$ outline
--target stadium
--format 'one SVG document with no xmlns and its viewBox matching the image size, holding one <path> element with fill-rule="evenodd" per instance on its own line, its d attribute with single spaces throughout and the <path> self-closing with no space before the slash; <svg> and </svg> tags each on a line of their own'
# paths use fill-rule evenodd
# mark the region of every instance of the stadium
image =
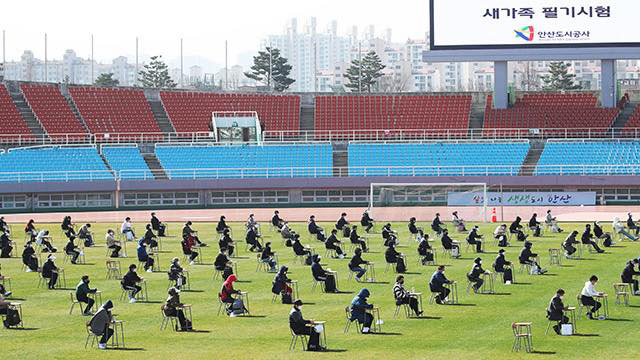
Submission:
<svg viewBox="0 0 640 360">
<path fill-rule="evenodd" d="M 0 85 L 0 311 L 4 325 L 0 331 L 0 348 L 5 359 L 129 358 L 171 356 L 181 359 L 241 358 L 321 358 L 484 359 L 554 357 L 569 359 L 610 356 L 626 359 L 639 358 L 640 351 L 634 342 L 640 320 L 637 282 L 640 194 L 640 92 L 617 87 L 615 60 L 637 58 L 639 42 L 603 30 L 597 18 L 602 12 L 576 24 L 590 29 L 591 39 L 551 39 L 509 15 L 503 17 L 505 1 L 490 1 L 461 10 L 450 1 L 430 0 L 431 49 L 424 54 L 424 62 L 494 61 L 494 91 L 457 92 L 373 93 L 244 92 L 97 86 L 5 80 Z M 602 91 L 517 91 L 509 88 L 506 72 L 510 61 L 598 59 L 602 65 Z M 621 1 L 585 1 L 587 7 L 608 6 L 610 21 L 628 21 Z M 482 19 L 480 35 L 456 32 L 454 17 L 471 24 L 474 16 Z M 547 28 L 549 19 L 523 12 L 538 30 Z"/>
</svg>

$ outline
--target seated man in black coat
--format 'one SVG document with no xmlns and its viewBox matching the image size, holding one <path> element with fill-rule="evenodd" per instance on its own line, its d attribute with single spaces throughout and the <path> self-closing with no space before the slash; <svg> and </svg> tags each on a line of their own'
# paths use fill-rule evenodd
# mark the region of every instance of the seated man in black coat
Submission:
<svg viewBox="0 0 640 360">
<path fill-rule="evenodd" d="M 478 293 L 485 281 L 480 277 L 487 272 L 482 268 L 482 258 L 476 258 L 473 265 L 471 271 L 467 275 L 468 280 L 473 284 L 472 287 L 475 293 Z"/>
<path fill-rule="evenodd" d="M 152 229 L 157 232 L 158 236 L 161 237 L 165 237 L 166 225 L 159 220 L 156 216 L 156 212 L 152 212 L 154 213 L 151 213 L 151 221 Z"/>
<path fill-rule="evenodd" d="M 261 245 L 259 241 L 259 237 L 260 237 L 256 228 L 252 226 L 248 230 L 246 236 L 246 243 L 250 245 L 250 247 L 249 251 L 252 252 L 256 251 L 260 252 L 263 250 L 263 246 Z"/>
<path fill-rule="evenodd" d="M 633 259 L 627 263 L 625 268 L 622 273 L 621 276 L 622 283 L 630 284 L 633 290 L 633 291 L 636 296 L 640 295 L 639 283 L 640 282 L 633 277 L 640 275 L 640 272 L 635 270 L 636 265 L 640 264 L 640 259 Z"/>
<path fill-rule="evenodd" d="M 59 270 L 55 263 L 56 257 L 52 255 L 49 255 L 48 260 L 44 264 L 42 268 L 42 278 L 49 279 L 48 286 L 49 290 L 55 289 L 57 282 L 59 274 Z"/>
<path fill-rule="evenodd" d="M 297 335 L 309 335 L 309 340 L 307 346 L 307 351 L 321 351 L 325 349 L 320 346 L 320 333 L 316 332 L 314 327 L 309 325 L 313 325 L 313 321 L 305 320 L 302 315 L 301 310 L 303 304 L 301 300 L 296 300 L 290 313 L 289 320 L 290 329 Z"/>
<path fill-rule="evenodd" d="M 546 274 L 547 270 L 541 268 L 540 265 L 533 259 L 537 259 L 538 255 L 531 251 L 533 244 L 527 241 L 524 245 L 519 256 L 519 260 L 521 264 L 529 265 L 532 269 L 531 274 L 536 275 L 541 275 Z"/>
<path fill-rule="evenodd" d="M 361 224 L 365 229 L 365 230 L 368 234 L 374 226 L 374 221 L 370 216 L 368 211 L 365 211 L 362 216 L 361 220 Z"/>
<path fill-rule="evenodd" d="M 303 246 L 300 240 L 300 239 L 299 235 L 296 235 L 293 240 L 292 248 L 294 252 L 297 256 L 309 256 L 311 253 L 311 251 Z"/>
<path fill-rule="evenodd" d="M 476 225 L 469 233 L 467 238 L 467 242 L 472 245 L 475 245 L 477 254 L 478 253 L 482 253 L 483 236 L 478 233 L 479 228 Z"/>
<path fill-rule="evenodd" d="M 601 249 L 595 241 L 593 241 L 593 236 L 591 233 L 591 228 L 590 224 L 587 224 L 581 238 L 583 244 L 590 246 L 592 246 L 597 252 L 598 253 L 604 253 L 605 251 Z"/>
<path fill-rule="evenodd" d="M 272 218 L 271 223 L 273 227 L 277 229 L 281 229 L 284 223 L 284 221 L 283 219 L 279 217 L 279 211 L 275 210 L 277 211 L 274 211 L 274 215 Z"/>
<path fill-rule="evenodd" d="M 450 290 L 443 285 L 448 284 L 454 283 L 447 279 L 444 273 L 445 271 L 445 266 L 439 266 L 436 272 L 432 276 L 429 283 L 430 291 L 433 293 L 438 293 L 435 299 L 436 303 L 441 305 L 445 303 L 449 294 L 450 294 Z"/>
<path fill-rule="evenodd" d="M 513 273 L 511 267 L 511 262 L 507 261 L 505 257 L 505 250 L 500 248 L 499 254 L 494 262 L 493 267 L 496 273 L 504 275 L 503 276 L 504 283 L 509 284 L 513 281 Z"/>
<path fill-rule="evenodd" d="M 325 244 L 326 249 L 333 250 L 334 250 L 338 258 L 342 259 L 346 256 L 340 246 L 341 242 L 338 240 L 337 235 L 337 230 L 333 228 L 331 235 L 326 241 Z"/>
<path fill-rule="evenodd" d="M 437 213 L 432 223 L 431 227 L 434 232 L 436 232 L 437 235 L 441 235 L 443 233 L 444 227 L 443 228 L 444 223 L 441 222 L 439 213 Z"/>
<path fill-rule="evenodd" d="M 444 229 L 442 233 L 442 236 L 441 241 L 442 245 L 445 250 L 451 250 L 453 258 L 454 257 L 460 257 L 459 244 L 458 242 L 451 239 L 448 234 L 448 230 Z M 454 254 L 457 253 L 457 255 Z"/>
<path fill-rule="evenodd" d="M 324 285 L 325 292 L 338 292 L 336 285 L 336 280 L 334 276 L 331 272 L 324 270 L 320 263 L 321 257 L 317 255 L 313 255 L 313 262 L 311 267 L 312 275 L 315 280 L 323 283 Z"/>
<path fill-rule="evenodd" d="M 565 292 L 563 289 L 559 289 L 556 294 L 551 300 L 547 310 L 547 318 L 551 321 L 556 321 L 559 323 L 553 326 L 554 331 L 559 335 L 561 330 L 561 325 L 569 323 L 569 318 L 564 315 L 564 311 L 569 310 L 564 306 L 563 299 L 564 294 L 565 296 Z"/>
<path fill-rule="evenodd" d="M 511 234 L 513 234 L 517 235 L 517 241 L 525 241 L 529 235 L 525 235 L 521 228 L 523 228 L 521 224 L 522 219 L 520 217 L 516 217 L 515 221 L 510 225 L 509 230 Z"/>
<path fill-rule="evenodd" d="M 530 230 L 533 232 L 533 236 L 536 237 L 540 237 L 542 228 L 541 227 L 542 223 L 538 222 L 536 213 L 534 213 L 531 218 L 528 225 Z"/>
<path fill-rule="evenodd" d="M 363 252 L 368 252 L 366 241 L 365 239 L 359 237 L 359 236 L 357 232 L 357 227 L 355 224 L 352 228 L 351 234 L 350 235 L 350 239 L 351 243 L 360 246 Z"/>
</svg>

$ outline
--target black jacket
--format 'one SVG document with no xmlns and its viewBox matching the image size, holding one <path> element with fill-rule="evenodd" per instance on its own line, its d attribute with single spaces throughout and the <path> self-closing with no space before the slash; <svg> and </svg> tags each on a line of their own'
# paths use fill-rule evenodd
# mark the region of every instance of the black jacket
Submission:
<svg viewBox="0 0 640 360">
<path fill-rule="evenodd" d="M 590 230 L 585 230 L 582 235 L 581 238 L 583 244 L 590 244 L 592 240 L 592 235 Z"/>
<path fill-rule="evenodd" d="M 510 225 L 509 230 L 511 233 L 515 233 L 519 231 L 520 231 L 521 225 L 520 226 L 520 221 L 515 221 Z"/>
<path fill-rule="evenodd" d="M 418 229 L 415 223 L 414 222 L 410 222 L 408 226 L 410 233 L 414 235 L 418 233 Z"/>
<path fill-rule="evenodd" d="M 366 212 L 362 217 L 361 220 L 361 225 L 364 226 L 368 226 L 372 223 L 372 219 L 370 217 Z"/>
<path fill-rule="evenodd" d="M 640 275 L 640 272 L 635 271 L 635 267 L 633 263 L 629 262 L 626 266 L 621 275 L 622 281 L 625 283 L 632 283 L 634 279 L 633 276 L 636 275 Z"/>
<path fill-rule="evenodd" d="M 594 223 L 593 231 L 595 236 L 598 238 L 602 237 L 604 235 L 604 231 L 603 230 L 599 225 L 595 224 Z"/>
<path fill-rule="evenodd" d="M 151 221 L 152 229 L 157 231 L 158 229 L 159 231 L 161 223 L 160 221 L 156 216 L 152 216 Z"/>
<path fill-rule="evenodd" d="M 228 257 L 224 254 L 220 253 L 221 254 L 218 254 L 214 262 L 214 267 L 218 270 L 224 270 L 224 269 L 226 265 L 229 261 Z"/>
<path fill-rule="evenodd" d="M 429 251 L 432 250 L 432 249 L 428 241 L 429 240 L 424 239 L 419 243 L 418 247 L 418 251 L 419 255 L 424 256 L 426 256 Z"/>
<path fill-rule="evenodd" d="M 471 244 L 476 244 L 477 241 L 481 239 L 481 236 L 477 233 L 476 229 L 472 229 L 467 238 L 467 242 Z"/>
<path fill-rule="evenodd" d="M 504 255 L 505 254 L 500 254 L 496 259 L 493 265 L 495 271 L 498 272 L 504 272 L 504 266 L 506 265 L 510 265 L 511 263 L 507 261 Z"/>
<path fill-rule="evenodd" d="M 519 256 L 519 261 L 522 263 L 530 261 L 530 258 L 537 256 L 537 254 L 532 253 L 530 249 L 525 247 L 525 248 L 522 249 Z"/>
<path fill-rule="evenodd" d="M 324 280 L 328 275 L 328 274 L 322 267 L 319 263 L 314 262 L 311 267 L 313 277 L 317 280 Z"/>
<path fill-rule="evenodd" d="M 353 269 L 358 267 L 361 265 L 367 264 L 368 262 L 363 260 L 361 255 L 355 254 L 354 255 L 350 261 L 348 267 L 349 265 L 349 269 Z"/>
<path fill-rule="evenodd" d="M 541 224 L 542 223 L 538 222 L 536 217 L 532 217 L 529 222 L 529 228 L 534 228 Z"/>
<path fill-rule="evenodd" d="M 484 274 L 485 271 L 480 264 L 474 264 L 471 271 L 468 274 L 468 278 L 471 279 L 475 280 L 479 279 L 482 274 Z"/>
<path fill-rule="evenodd" d="M 400 257 L 400 253 L 397 252 L 394 247 L 388 247 L 386 251 L 385 252 L 385 259 L 387 263 L 395 263 L 397 262 L 399 257 Z"/>
<path fill-rule="evenodd" d="M 266 245 L 268 246 L 265 246 L 261 254 L 261 259 L 264 260 L 268 259 L 273 256 L 275 255 L 272 250 L 270 246 Z"/>
<path fill-rule="evenodd" d="M 332 234 L 326 241 L 325 243 L 325 247 L 328 249 L 332 249 L 337 247 L 341 244 L 340 243 L 336 236 Z"/>
<path fill-rule="evenodd" d="M 359 235 L 358 235 L 356 230 L 352 230 L 350 234 L 350 240 L 352 243 L 356 243 L 359 242 Z"/>
<path fill-rule="evenodd" d="M 316 223 L 315 221 L 310 221 L 308 225 L 308 230 L 310 234 L 317 234 L 319 230 L 319 228 Z"/>
<path fill-rule="evenodd" d="M 337 221 L 336 225 L 336 229 L 341 230 L 343 230 L 344 226 L 349 224 L 349 222 L 343 217 L 342 217 Z"/>
<path fill-rule="evenodd" d="M 296 334 L 307 334 L 307 324 L 312 323 L 309 321 L 304 319 L 300 310 L 295 308 L 291 312 L 289 318 L 289 322 L 291 330 Z"/>
<path fill-rule="evenodd" d="M 562 320 L 564 315 L 564 309 L 565 307 L 560 296 L 556 295 L 556 296 L 552 298 L 548 307 L 547 312 L 547 316 L 549 320 L 558 321 Z"/>
<path fill-rule="evenodd" d="M 53 261 L 47 260 L 44 264 L 42 268 L 42 276 L 46 278 L 50 278 L 51 277 L 53 272 L 59 270 L 56 266 Z"/>
<path fill-rule="evenodd" d="M 128 286 L 130 287 L 135 286 L 139 281 L 140 283 L 141 279 L 136 272 L 130 271 L 129 271 L 124 276 L 122 281 L 124 286 Z"/>
<path fill-rule="evenodd" d="M 294 241 L 292 246 L 293 250 L 296 255 L 304 255 L 305 253 L 305 249 L 304 247 L 299 240 L 298 241 Z"/>
<path fill-rule="evenodd" d="M 453 248 L 453 240 L 447 235 L 442 235 L 441 241 L 443 248 L 449 250 Z"/>
<path fill-rule="evenodd" d="M 225 221 L 222 220 L 218 222 L 216 229 L 217 232 L 221 233 L 226 229 L 228 228 Z"/>
</svg>

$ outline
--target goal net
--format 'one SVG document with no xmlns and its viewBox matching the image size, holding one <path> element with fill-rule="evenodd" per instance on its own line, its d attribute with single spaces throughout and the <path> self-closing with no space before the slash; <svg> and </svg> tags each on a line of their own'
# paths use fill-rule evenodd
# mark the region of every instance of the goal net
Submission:
<svg viewBox="0 0 640 360">
<path fill-rule="evenodd" d="M 415 207 L 433 208 L 434 212 L 441 212 L 442 220 L 448 221 L 452 212 L 457 211 L 460 217 L 468 221 L 485 222 L 489 221 L 487 191 L 487 183 L 398 183 L 394 184 L 378 183 L 372 183 L 370 187 L 369 200 L 369 211 L 374 218 L 388 219 L 396 217 L 391 214 L 399 212 L 390 208 Z"/>
</svg>

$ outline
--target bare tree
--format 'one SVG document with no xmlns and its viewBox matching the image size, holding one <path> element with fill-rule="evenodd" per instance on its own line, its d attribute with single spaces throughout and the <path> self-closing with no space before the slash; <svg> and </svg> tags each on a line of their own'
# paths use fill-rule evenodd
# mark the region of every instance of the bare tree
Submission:
<svg viewBox="0 0 640 360">
<path fill-rule="evenodd" d="M 379 84 L 380 86 L 380 92 L 389 93 L 406 92 L 411 89 L 410 83 L 411 85 L 412 76 L 410 73 L 404 74 L 393 73 L 393 74 L 383 76 L 380 80 Z"/>
</svg>

